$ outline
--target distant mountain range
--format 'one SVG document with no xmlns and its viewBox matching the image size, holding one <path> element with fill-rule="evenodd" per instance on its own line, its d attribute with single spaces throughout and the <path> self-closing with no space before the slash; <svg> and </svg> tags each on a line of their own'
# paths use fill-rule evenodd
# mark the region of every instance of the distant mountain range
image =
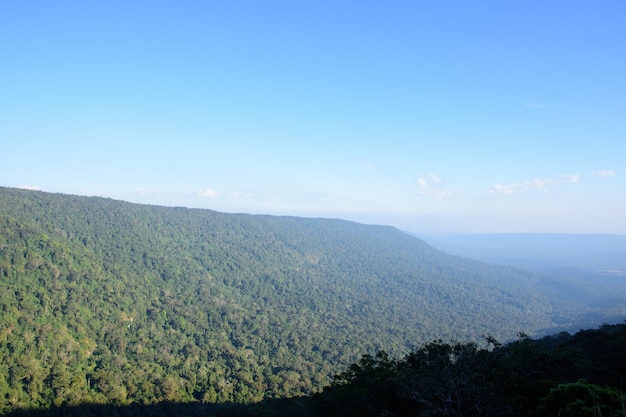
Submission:
<svg viewBox="0 0 626 417">
<path fill-rule="evenodd" d="M 610 272 L 626 274 L 626 235 L 600 234 L 546 234 L 532 233 L 530 234 L 459 234 L 437 235 L 419 235 L 420 238 L 435 247 L 449 253 L 493 263 L 512 265 L 535 269 L 579 269 L 591 272 Z"/>
<path fill-rule="evenodd" d="M 551 275 L 449 255 L 393 227 L 364 225 L 340 220 L 221 213 L 209 210 L 147 206 L 94 197 L 84 197 L 0 187 L 0 388 L 0 413 L 14 408 L 86 403 L 149 404 L 161 401 L 246 402 L 267 398 L 301 395 L 316 391 L 329 382 L 331 375 L 361 356 L 383 348 L 400 354 L 421 343 L 437 339 L 471 341 L 488 334 L 502 341 L 514 339 L 519 331 L 535 335 L 552 330 L 622 321 L 626 314 L 626 288 L 608 283 L 599 286 L 562 275 Z"/>
</svg>

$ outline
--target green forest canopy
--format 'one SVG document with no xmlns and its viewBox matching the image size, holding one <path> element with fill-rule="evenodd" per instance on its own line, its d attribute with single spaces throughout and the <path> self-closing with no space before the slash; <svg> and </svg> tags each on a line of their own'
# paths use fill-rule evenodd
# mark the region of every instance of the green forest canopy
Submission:
<svg viewBox="0 0 626 417">
<path fill-rule="evenodd" d="M 211 403 L 224 402 L 248 402 L 312 394 L 330 382 L 332 376 L 365 354 L 383 349 L 397 355 L 432 339 L 475 341 L 487 333 L 500 340 L 512 340 L 518 332 L 563 327 L 581 319 L 581 314 L 603 314 L 607 317 L 624 317 L 624 304 L 612 304 L 612 311 L 588 305 L 578 288 L 574 299 L 563 292 L 572 285 L 530 272 L 449 256 L 396 229 L 383 226 L 367 226 L 340 220 L 227 214 L 206 210 L 146 206 L 105 199 L 0 188 L 0 395 L 2 412 L 22 407 L 39 408 L 87 403 L 152 404 L 162 401 Z"/>
</svg>

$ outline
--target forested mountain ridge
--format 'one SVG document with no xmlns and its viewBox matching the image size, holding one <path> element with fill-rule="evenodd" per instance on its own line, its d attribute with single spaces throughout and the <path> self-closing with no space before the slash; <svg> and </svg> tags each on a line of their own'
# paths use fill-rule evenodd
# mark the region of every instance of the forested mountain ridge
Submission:
<svg viewBox="0 0 626 417">
<path fill-rule="evenodd" d="M 205 210 L 137 205 L 103 198 L 71 196 L 0 187 L 0 391 L 0 412 L 15 408 L 88 403 L 154 403 L 160 401 L 244 402 L 310 393 L 327 384 L 331 375 L 364 354 L 382 348 L 392 352 L 404 352 L 414 345 L 437 338 L 468 340 L 487 333 L 501 340 L 511 339 L 520 331 L 531 332 L 576 320 L 579 313 L 594 312 L 583 304 L 552 297 L 553 283 L 536 274 L 447 255 L 392 227 L 364 225 L 338 220 L 228 214 Z M 620 306 L 611 313 L 624 314 Z"/>
</svg>

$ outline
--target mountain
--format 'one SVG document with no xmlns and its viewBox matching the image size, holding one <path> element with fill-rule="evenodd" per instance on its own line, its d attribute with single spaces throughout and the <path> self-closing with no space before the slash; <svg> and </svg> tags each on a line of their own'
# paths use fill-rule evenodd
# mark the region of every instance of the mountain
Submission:
<svg viewBox="0 0 626 417">
<path fill-rule="evenodd" d="M 611 290 L 611 305 L 590 304 L 587 290 L 557 277 L 451 256 L 393 227 L 364 225 L 341 220 L 222 213 L 206 210 L 139 205 L 97 197 L 82 197 L 0 187 L 0 402 L 0 413 L 20 407 L 42 408 L 86 403 L 151 404 L 163 401 L 188 402 L 246 402 L 309 394 L 328 384 L 332 375 L 362 355 L 381 349 L 402 354 L 417 344 L 436 339 L 470 341 L 488 334 L 500 340 L 512 340 L 520 330 L 529 334 L 600 320 L 621 321 L 626 314 L 626 294 Z"/>
</svg>

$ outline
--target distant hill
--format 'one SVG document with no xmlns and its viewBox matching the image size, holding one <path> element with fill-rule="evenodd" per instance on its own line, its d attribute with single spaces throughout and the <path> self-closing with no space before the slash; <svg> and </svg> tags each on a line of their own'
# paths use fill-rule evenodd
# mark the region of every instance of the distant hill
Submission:
<svg viewBox="0 0 626 417">
<path fill-rule="evenodd" d="M 607 321 L 621 321 L 626 314 L 626 294 L 600 289 L 594 292 L 563 280 L 506 266 L 497 266 L 446 254 L 392 227 L 363 225 L 341 220 L 217 213 L 206 210 L 139 205 L 104 198 L 72 196 L 0 187 L 0 402 L 0 413 L 19 407 L 44 407 L 85 403 L 150 404 L 161 401 L 240 402 L 308 394 L 327 384 L 331 375 L 357 359 L 361 354 L 381 349 L 401 353 L 422 342 L 438 339 L 474 340 L 488 334 L 500 340 L 512 340 L 520 330 L 532 335 L 550 329 Z M 596 302 L 610 296 L 611 304 Z"/>
<path fill-rule="evenodd" d="M 527 234 L 474 234 L 420 235 L 419 237 L 435 247 L 448 253 L 495 263 L 513 265 L 536 269 L 584 269 L 588 271 L 623 271 L 626 276 L 626 235 L 598 234 L 550 234 L 531 233 Z"/>
</svg>

